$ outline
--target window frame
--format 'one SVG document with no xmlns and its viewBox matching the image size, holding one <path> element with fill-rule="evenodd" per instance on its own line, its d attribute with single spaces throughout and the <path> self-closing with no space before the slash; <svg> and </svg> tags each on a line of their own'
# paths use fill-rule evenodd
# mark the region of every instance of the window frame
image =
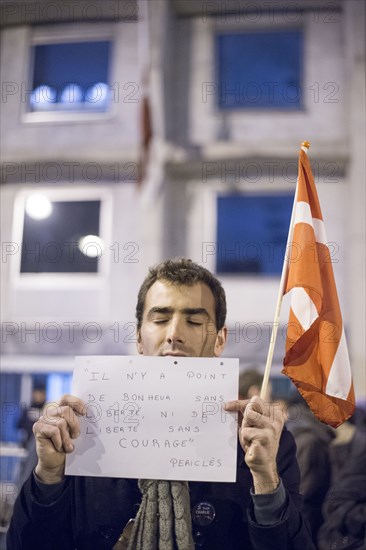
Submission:
<svg viewBox="0 0 366 550">
<path fill-rule="evenodd" d="M 78 288 L 91 289 L 103 287 L 107 282 L 110 269 L 110 259 L 112 252 L 108 255 L 108 250 L 111 243 L 112 227 L 112 192 L 108 189 L 94 189 L 78 186 L 74 188 L 64 188 L 60 189 L 41 187 L 29 187 L 18 192 L 14 202 L 12 237 L 12 242 L 19 246 L 17 253 L 13 254 L 10 261 L 10 278 L 13 286 L 17 289 L 73 289 Z M 99 237 L 106 243 L 106 249 L 98 260 L 98 271 L 94 273 L 21 273 L 21 254 L 24 224 L 24 218 L 25 206 L 27 198 L 35 193 L 39 193 L 46 196 L 51 202 L 67 202 L 95 200 L 100 201 Z"/>
<path fill-rule="evenodd" d="M 216 201 L 215 205 L 216 211 L 216 232 L 215 237 L 216 247 L 219 248 L 218 221 L 219 199 L 222 198 L 234 197 L 236 196 L 242 198 L 255 198 L 259 200 L 265 198 L 267 199 L 271 197 L 282 197 L 287 196 L 290 200 L 290 208 L 285 241 L 284 240 L 285 250 L 288 243 L 288 237 L 291 221 L 291 215 L 293 207 L 294 194 L 289 190 L 277 190 L 273 192 L 263 189 L 259 191 L 251 190 L 252 191 L 245 190 L 237 191 L 228 190 L 225 192 L 221 192 L 216 195 Z M 218 269 L 218 256 L 216 255 L 214 270 L 220 277 L 227 276 L 231 277 L 242 276 L 251 276 L 260 278 L 277 277 L 281 276 L 285 256 L 283 257 L 281 266 L 278 271 L 267 271 L 261 270 L 257 272 L 255 271 L 229 271 L 223 271 Z"/>
<path fill-rule="evenodd" d="M 215 104 L 215 109 L 218 113 L 226 115 L 239 112 L 244 114 L 247 113 L 265 113 L 269 114 L 274 112 L 293 113 L 301 112 L 305 110 L 304 98 L 305 66 L 304 58 L 306 45 L 306 34 L 305 30 L 302 26 L 290 24 L 288 26 L 278 23 L 272 27 L 254 26 L 238 26 L 234 25 L 224 28 L 220 25 L 213 29 L 214 55 L 215 65 L 214 67 L 215 81 L 220 86 L 220 78 L 219 37 L 220 35 L 251 34 L 259 34 L 289 32 L 297 32 L 301 33 L 301 54 L 299 71 L 300 95 L 298 107 L 288 108 L 278 105 L 271 106 L 239 105 L 231 107 L 229 106 L 223 107 L 220 103 L 220 92 L 218 92 Z"/>
<path fill-rule="evenodd" d="M 261 178 L 257 183 L 247 182 L 231 183 L 227 182 L 225 190 L 220 179 L 216 178 L 203 184 L 197 185 L 197 181 L 193 179 L 188 182 L 188 191 L 192 206 L 189 217 L 187 244 L 188 255 L 200 263 L 212 272 L 216 274 L 217 234 L 217 199 L 221 196 L 226 196 L 232 193 L 251 195 L 268 195 L 291 194 L 295 197 L 296 182 L 284 181 L 281 175 L 276 174 L 273 181 L 269 182 L 267 178 Z M 280 274 L 228 273 L 220 273 L 219 277 L 222 282 L 242 279 L 267 281 L 279 279 Z"/>
<path fill-rule="evenodd" d="M 96 25 L 88 24 L 78 24 L 48 26 L 42 27 L 35 27 L 29 36 L 26 64 L 28 68 L 25 72 L 26 94 L 26 99 L 21 102 L 21 116 L 22 122 L 29 124 L 30 123 L 72 123 L 104 121 L 112 119 L 116 117 L 117 109 L 117 103 L 112 99 L 108 109 L 104 111 L 93 112 L 92 110 L 78 111 L 61 110 L 49 111 L 33 111 L 28 110 L 29 102 L 28 98 L 32 88 L 34 65 L 34 47 L 39 45 L 73 43 L 78 42 L 84 42 L 111 41 L 111 47 L 109 63 L 110 82 L 108 84 L 110 87 L 116 80 L 115 54 L 116 36 L 116 25 L 111 23 L 104 23 Z"/>
</svg>

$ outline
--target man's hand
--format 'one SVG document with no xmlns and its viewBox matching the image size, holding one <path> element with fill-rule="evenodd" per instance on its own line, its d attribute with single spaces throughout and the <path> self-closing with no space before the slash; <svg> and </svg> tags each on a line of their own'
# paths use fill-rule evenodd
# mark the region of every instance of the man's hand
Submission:
<svg viewBox="0 0 366 550">
<path fill-rule="evenodd" d="M 284 418 L 282 410 L 279 405 L 275 403 L 265 402 L 256 395 L 251 400 L 237 400 L 226 403 L 225 407 L 226 411 L 242 413 L 243 419 L 239 431 L 239 441 L 245 453 L 245 460 L 252 473 L 255 493 L 271 493 L 275 491 L 279 483 L 279 477 L 277 471 L 276 460 L 280 438 L 284 423 Z"/>
<path fill-rule="evenodd" d="M 72 452 L 74 448 L 72 441 L 80 434 L 80 427 L 77 415 L 84 415 L 86 411 L 86 407 L 85 403 L 75 396 L 69 395 L 64 395 L 58 403 L 49 403 L 44 406 L 43 410 L 43 414 L 33 426 L 33 431 L 36 441 L 36 447 L 38 458 L 38 463 L 35 470 L 36 474 L 42 482 L 50 484 L 60 482 L 64 477 L 64 473 L 66 454 Z"/>
</svg>

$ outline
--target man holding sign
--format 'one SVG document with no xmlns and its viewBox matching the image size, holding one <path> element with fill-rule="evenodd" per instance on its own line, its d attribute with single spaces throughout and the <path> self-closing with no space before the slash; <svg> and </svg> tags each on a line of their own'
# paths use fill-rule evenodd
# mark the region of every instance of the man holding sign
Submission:
<svg viewBox="0 0 366 550">
<path fill-rule="evenodd" d="M 67 395 L 33 425 L 37 445 L 38 463 L 33 474 L 24 485 L 17 501 L 8 534 L 8 550 L 107 550 L 127 548 L 131 550 L 190 550 L 197 548 L 209 550 L 290 549 L 313 550 L 310 534 L 301 514 L 300 476 L 295 456 L 295 445 L 291 434 L 283 427 L 284 419 L 281 409 L 254 396 L 250 401 L 238 400 L 227 402 L 225 408 L 228 413 L 240 412 L 243 417 L 240 427 L 236 483 L 224 483 L 201 481 L 190 482 L 123 479 L 107 477 L 65 476 L 66 455 L 72 456 L 80 430 L 80 417 L 85 414 L 85 404 L 80 398 Z M 138 352 L 145 356 L 188 357 L 220 357 L 227 339 L 225 293 L 219 281 L 207 270 L 189 260 L 167 261 L 151 269 L 139 292 L 136 313 L 137 318 Z M 146 465 L 151 458 L 146 450 Z M 131 518 L 136 520 L 125 528 Z"/>
</svg>

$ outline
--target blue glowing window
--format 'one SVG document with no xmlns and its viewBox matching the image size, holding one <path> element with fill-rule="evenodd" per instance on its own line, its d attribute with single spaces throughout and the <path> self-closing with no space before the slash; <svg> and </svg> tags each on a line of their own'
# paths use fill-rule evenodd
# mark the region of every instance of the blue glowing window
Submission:
<svg viewBox="0 0 366 550">
<path fill-rule="evenodd" d="M 230 33 L 218 34 L 216 38 L 217 78 L 217 90 L 218 104 L 221 109 L 272 109 L 295 110 L 301 109 L 302 105 L 301 97 L 303 45 L 303 38 L 302 31 L 289 31 Z"/>
<path fill-rule="evenodd" d="M 71 394 L 72 376 L 71 374 L 49 374 L 47 378 L 47 400 L 50 402 L 54 402 L 60 399 L 60 395 Z"/>
<path fill-rule="evenodd" d="M 111 90 L 109 84 L 111 41 L 93 41 L 89 42 L 46 44 L 34 46 L 34 59 L 32 89 L 29 100 L 29 110 L 35 111 L 107 111 L 111 98 Z"/>
<path fill-rule="evenodd" d="M 293 201 L 293 195 L 288 194 L 274 195 L 244 195 L 232 194 L 224 196 L 219 196 L 217 200 L 217 234 L 216 267 L 217 273 L 230 273 L 274 275 L 281 273 L 286 246 Z"/>
<path fill-rule="evenodd" d="M 20 413 L 19 403 L 21 387 L 21 374 L 5 373 L 0 373 L 0 393 L 2 412 L 2 419 L 0 427 L 0 435 L 1 441 L 18 441 L 19 438 L 17 428 L 17 423 Z M 0 470 L 0 480 L 4 479 L 2 468 Z"/>
</svg>

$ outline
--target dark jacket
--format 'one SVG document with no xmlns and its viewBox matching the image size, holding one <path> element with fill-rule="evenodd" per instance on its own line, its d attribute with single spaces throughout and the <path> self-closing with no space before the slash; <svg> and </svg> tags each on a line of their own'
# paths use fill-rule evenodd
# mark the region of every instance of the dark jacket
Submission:
<svg viewBox="0 0 366 550">
<path fill-rule="evenodd" d="M 297 448 L 296 454 L 301 474 L 300 490 L 304 499 L 303 512 L 310 525 L 312 532 L 314 541 L 316 541 L 317 533 L 323 521 L 322 510 L 323 503 L 331 482 L 331 470 L 330 444 L 336 434 L 333 429 L 317 420 L 307 406 L 297 403 L 297 417 L 296 421 L 287 423 L 287 427 L 294 437 Z"/>
<path fill-rule="evenodd" d="M 324 516 L 324 522 L 318 533 L 318 550 L 366 550 L 366 473 L 365 469 L 366 459 L 366 437 L 365 428 L 358 427 L 349 446 L 349 453 L 343 468 L 339 471 L 326 497 L 323 508 Z"/>
<path fill-rule="evenodd" d="M 51 504 L 41 504 L 37 499 L 37 486 L 32 475 L 25 484 L 17 500 L 7 539 L 7 550 L 100 550 L 111 550 L 127 521 L 136 514 L 140 500 L 136 480 L 81 477 L 67 477 L 61 495 Z M 214 511 L 214 520 L 208 525 L 197 525 L 193 520 L 193 533 L 197 548 L 204 550 L 314 550 L 310 535 L 301 513 L 301 497 L 299 493 L 300 474 L 295 456 L 296 449 L 292 435 L 285 429 L 281 438 L 278 456 L 278 469 L 286 491 L 286 501 L 280 521 L 271 526 L 261 526 L 255 522 L 250 488 L 252 484 L 251 474 L 244 461 L 243 452 L 238 452 L 237 483 L 216 483 L 198 482 L 190 483 L 191 503 L 192 511 L 198 503 L 209 503 L 210 509 Z"/>
</svg>

